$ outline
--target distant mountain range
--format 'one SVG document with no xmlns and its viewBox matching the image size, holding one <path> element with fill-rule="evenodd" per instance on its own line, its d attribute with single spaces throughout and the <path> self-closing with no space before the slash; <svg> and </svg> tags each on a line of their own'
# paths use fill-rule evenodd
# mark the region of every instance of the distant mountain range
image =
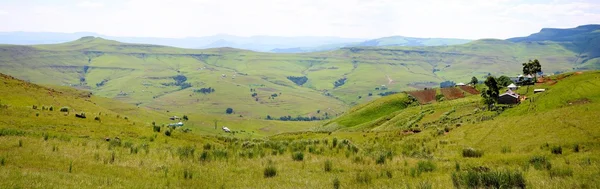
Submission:
<svg viewBox="0 0 600 189">
<path fill-rule="evenodd" d="M 437 46 L 462 44 L 470 42 L 472 40 L 459 39 L 437 38 L 417 38 L 398 36 L 386 37 L 372 40 L 353 38 L 329 37 L 291 37 L 261 36 L 243 37 L 223 34 L 203 37 L 171 38 L 137 37 L 121 37 L 109 36 L 88 32 L 66 33 L 42 32 L 0 32 L 0 44 L 32 45 L 37 44 L 50 44 L 61 43 L 76 40 L 82 37 L 89 36 L 101 37 L 105 39 L 115 40 L 128 43 L 152 44 L 185 48 L 199 49 L 229 47 L 263 52 L 286 53 L 295 53 L 310 52 L 334 50 L 345 47 L 378 46 Z"/>
</svg>

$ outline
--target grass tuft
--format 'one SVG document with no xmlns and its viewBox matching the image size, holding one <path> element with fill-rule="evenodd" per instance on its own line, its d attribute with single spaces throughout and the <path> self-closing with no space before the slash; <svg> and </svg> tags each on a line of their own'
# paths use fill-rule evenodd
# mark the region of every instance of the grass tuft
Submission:
<svg viewBox="0 0 600 189">
<path fill-rule="evenodd" d="M 463 157 L 472 158 L 478 158 L 484 155 L 483 151 L 474 149 L 472 148 L 466 148 L 462 150 L 462 155 Z"/>
</svg>

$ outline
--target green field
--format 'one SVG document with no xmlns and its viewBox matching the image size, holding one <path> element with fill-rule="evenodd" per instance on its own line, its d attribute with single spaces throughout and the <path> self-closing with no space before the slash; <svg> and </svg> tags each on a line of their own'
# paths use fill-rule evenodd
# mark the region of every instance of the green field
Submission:
<svg viewBox="0 0 600 189">
<path fill-rule="evenodd" d="M 96 95 L 120 100 L 127 103 L 162 111 L 189 112 L 204 114 L 223 115 L 227 108 L 233 108 L 236 116 L 264 119 L 267 115 L 277 118 L 284 116 L 298 116 L 326 118 L 338 116 L 352 106 L 380 98 L 379 93 L 403 91 L 421 89 L 423 83 L 433 86 L 447 80 L 467 83 L 473 75 L 481 80 L 489 74 L 515 76 L 521 72 L 521 63 L 534 58 L 539 59 L 546 73 L 598 68 L 599 52 L 593 47 L 599 44 L 599 33 L 591 29 L 573 34 L 554 36 L 542 30 L 541 35 L 554 38 L 530 38 L 506 40 L 481 39 L 460 45 L 420 47 L 352 47 L 333 51 L 293 54 L 264 53 L 228 48 L 196 50 L 153 45 L 123 43 L 92 37 L 87 37 L 71 42 L 60 44 L 26 46 L 0 45 L 0 72 L 34 83 L 69 86 L 92 91 Z M 307 81 L 300 86 L 286 77 L 306 77 Z M 205 94 L 194 92 L 200 88 L 215 88 L 215 93 Z M 179 83 L 173 79 L 177 76 L 185 76 L 186 80 Z M 343 85 L 336 87 L 334 82 L 344 80 Z M 384 85 L 387 90 L 377 90 Z M 183 83 L 192 87 L 186 88 Z"/>
<path fill-rule="evenodd" d="M 478 95 L 472 95 L 465 98 L 419 105 L 404 94 L 392 95 L 354 107 L 339 117 L 321 125 L 317 122 L 288 122 L 257 120 L 244 120 L 246 117 L 189 114 L 184 127 L 173 129 L 162 125 L 171 122 L 168 118 L 174 112 L 158 111 L 92 95 L 87 92 L 64 87 L 46 87 L 28 83 L 2 75 L 0 87 L 0 188 L 218 188 L 335 188 L 336 183 L 342 188 L 431 188 L 472 187 L 583 188 L 600 188 L 599 120 L 596 115 L 600 112 L 600 72 L 592 71 L 579 74 L 571 73 L 555 76 L 556 84 L 542 84 L 529 88 L 523 87 L 518 91 L 531 99 L 511 108 L 495 111 L 484 110 Z M 213 120 L 220 120 L 217 125 L 231 127 L 235 132 L 231 134 L 214 129 Z M 546 92 L 533 95 L 532 88 L 546 88 Z M 73 114 L 85 112 L 87 119 L 76 118 Z M 69 112 L 60 112 L 61 107 L 69 107 Z M 154 132 L 153 121 L 161 131 Z"/>
</svg>

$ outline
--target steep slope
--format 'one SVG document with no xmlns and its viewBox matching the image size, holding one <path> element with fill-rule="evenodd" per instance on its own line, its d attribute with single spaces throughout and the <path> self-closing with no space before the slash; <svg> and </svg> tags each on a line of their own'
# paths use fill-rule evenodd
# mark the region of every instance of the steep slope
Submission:
<svg viewBox="0 0 600 189">
<path fill-rule="evenodd" d="M 508 39 L 509 41 L 518 42 L 525 42 L 529 43 L 536 42 L 556 42 L 577 53 L 577 58 L 573 63 L 580 63 L 583 69 L 598 69 L 598 66 L 600 54 L 600 36 L 600 25 L 584 25 L 574 28 L 566 29 L 544 28 L 539 32 L 526 37 L 521 37 Z"/>
</svg>

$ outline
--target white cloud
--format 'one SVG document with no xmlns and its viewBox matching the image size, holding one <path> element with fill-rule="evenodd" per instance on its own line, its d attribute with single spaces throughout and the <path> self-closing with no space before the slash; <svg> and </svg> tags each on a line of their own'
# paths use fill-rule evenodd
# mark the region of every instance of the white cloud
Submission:
<svg viewBox="0 0 600 189">
<path fill-rule="evenodd" d="M 0 15 L 5 15 L 9 14 L 7 11 L 1 10 L 0 11 Z"/>
<path fill-rule="evenodd" d="M 596 23 L 600 21 L 600 2 L 589 0 L 545 0 L 473 0 L 422 0 L 418 1 L 406 0 L 303 0 L 175 0 L 171 1 L 157 0 L 114 0 L 96 1 L 64 0 L 78 6 L 61 6 L 57 3 L 46 3 L 33 8 L 21 1 L 7 2 L 0 2 L 0 7 L 6 10 L 16 10 L 14 19 L 0 18 L 0 30 L 47 31 L 65 32 L 88 31 L 120 36 L 177 37 L 212 35 L 222 33 L 245 36 L 258 35 L 293 36 L 334 36 L 371 38 L 395 35 L 422 37 L 448 37 L 473 39 L 482 38 L 504 38 L 528 35 L 538 31 L 544 27 L 574 27 L 578 25 Z M 102 9 L 83 9 L 78 7 L 109 7 Z"/>
<path fill-rule="evenodd" d="M 99 2 L 83 1 L 77 4 L 78 7 L 91 8 L 99 8 L 104 6 L 104 4 Z"/>
</svg>

